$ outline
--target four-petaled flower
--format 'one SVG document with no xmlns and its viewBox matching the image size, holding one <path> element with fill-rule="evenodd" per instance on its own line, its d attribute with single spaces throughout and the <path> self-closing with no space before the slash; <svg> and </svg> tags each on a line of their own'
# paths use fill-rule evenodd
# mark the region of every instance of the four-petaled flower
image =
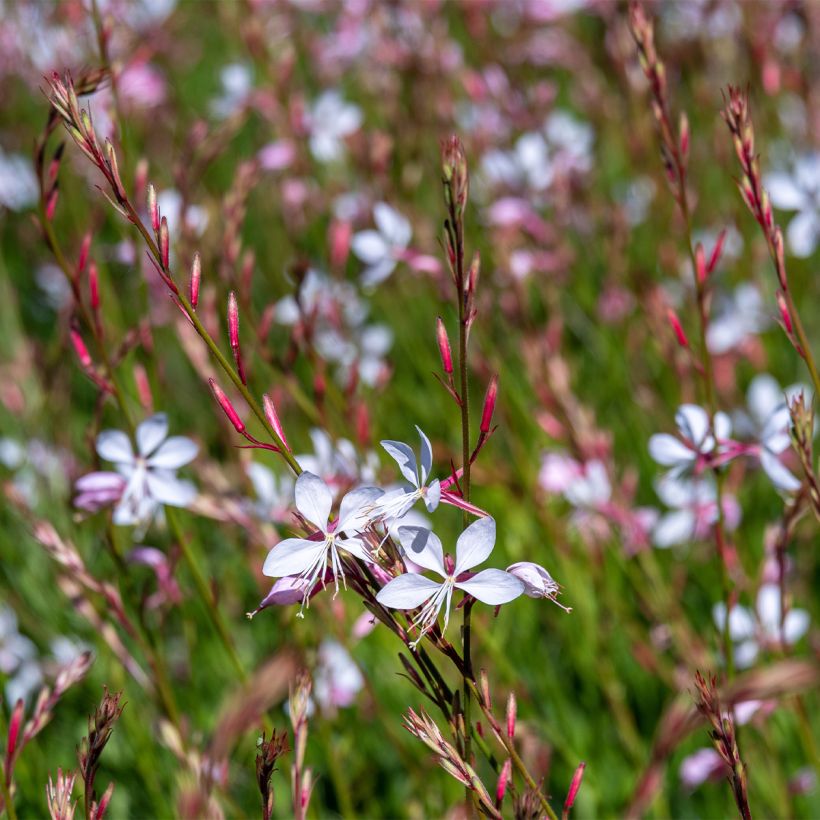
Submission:
<svg viewBox="0 0 820 820">
<path fill-rule="evenodd" d="M 396 461 L 403 476 L 412 485 L 410 490 L 401 488 L 384 494 L 372 507 L 372 520 L 384 520 L 389 521 L 402 518 L 414 505 L 419 499 L 423 499 L 429 512 L 433 512 L 437 507 L 441 498 L 441 487 L 438 478 L 426 483 L 432 467 L 432 447 L 428 438 L 420 428 L 416 426 L 421 441 L 420 464 L 417 463 L 415 453 L 409 445 L 399 441 L 385 440 L 379 442 L 388 454 Z"/>
<path fill-rule="evenodd" d="M 192 483 L 178 479 L 174 471 L 194 460 L 199 446 L 189 438 L 182 436 L 168 437 L 168 421 L 165 413 L 157 413 L 141 423 L 136 430 L 136 454 L 128 436 L 120 430 L 105 430 L 97 437 L 96 448 L 100 457 L 114 464 L 117 472 L 95 472 L 82 477 L 75 483 L 79 494 L 76 504 L 87 509 L 95 509 L 107 501 L 117 500 L 112 521 L 118 525 L 147 525 L 161 505 L 184 507 L 189 505 L 196 495 L 196 489 Z"/>
<path fill-rule="evenodd" d="M 415 646 L 437 621 L 441 607 L 445 608 L 443 630 L 447 628 L 453 591 L 458 588 L 484 603 L 495 606 L 509 602 L 524 593 L 525 585 L 521 580 L 508 572 L 497 569 L 486 569 L 472 576 L 467 572 L 488 558 L 495 544 L 496 528 L 495 520 L 488 517 L 477 520 L 465 529 L 457 540 L 455 562 L 444 556 L 441 541 L 432 531 L 414 527 L 402 527 L 399 531 L 402 546 L 410 559 L 422 568 L 433 571 L 443 578 L 443 582 L 434 581 L 420 574 L 405 573 L 393 579 L 378 592 L 377 601 L 386 607 L 405 610 L 421 607 L 412 624 L 420 629 L 420 635 L 410 646 Z"/>
<path fill-rule="evenodd" d="M 377 285 L 389 277 L 406 250 L 412 235 L 411 225 L 399 212 L 383 202 L 374 204 L 373 215 L 377 230 L 368 229 L 357 233 L 351 239 L 351 250 L 367 267 L 362 275 L 362 284 L 369 286 Z"/>
<path fill-rule="evenodd" d="M 685 403 L 678 408 L 675 418 L 680 438 L 667 434 L 654 434 L 649 441 L 649 452 L 653 459 L 661 465 L 671 467 L 668 474 L 673 477 L 679 477 L 685 474 L 700 472 L 709 458 L 722 452 L 721 443 L 728 438 L 731 432 L 731 421 L 725 413 L 717 412 L 714 416 L 714 437 L 710 431 L 710 421 L 707 412 L 699 406 Z"/>
<path fill-rule="evenodd" d="M 314 585 L 323 575 L 329 561 L 337 593 L 339 577 L 345 580 L 340 549 L 368 563 L 373 560 L 363 541 L 357 536 L 368 524 L 367 510 L 372 508 L 373 503 L 383 491 L 374 487 L 361 487 L 348 492 L 341 501 L 337 519 L 329 521 L 333 497 L 324 481 L 310 472 L 302 472 L 295 482 L 295 504 L 298 511 L 306 521 L 317 528 L 319 537 L 284 539 L 269 552 L 263 567 L 263 573 L 271 578 L 298 575 L 304 582 L 303 606 L 307 604 Z"/>
<path fill-rule="evenodd" d="M 341 159 L 345 151 L 344 138 L 358 130 L 362 122 L 362 112 L 358 106 L 346 102 L 338 91 L 332 89 L 323 92 L 315 101 L 307 117 L 310 134 L 309 144 L 311 152 L 315 158 L 321 162 L 329 162 Z"/>
</svg>

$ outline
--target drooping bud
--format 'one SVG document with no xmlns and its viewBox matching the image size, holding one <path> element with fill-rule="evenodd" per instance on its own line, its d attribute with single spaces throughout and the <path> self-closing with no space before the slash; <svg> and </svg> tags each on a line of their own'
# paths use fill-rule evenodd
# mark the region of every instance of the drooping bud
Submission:
<svg viewBox="0 0 820 820">
<path fill-rule="evenodd" d="M 679 344 L 683 348 L 688 348 L 689 344 L 688 339 L 684 331 L 679 318 L 674 310 L 671 307 L 667 309 L 667 317 Z"/>
<path fill-rule="evenodd" d="M 247 384 L 241 351 L 239 337 L 239 324 L 238 305 L 235 293 L 233 291 L 229 294 L 228 309 L 228 323 L 229 341 L 237 368 L 238 373 L 243 384 Z"/>
<path fill-rule="evenodd" d="M 167 271 L 169 267 L 170 253 L 169 229 L 166 217 L 163 216 L 160 221 L 159 236 L 159 245 L 162 265 L 164 270 Z"/>
<path fill-rule="evenodd" d="M 453 362 L 450 344 L 446 328 L 441 317 L 438 316 L 436 326 L 436 335 L 444 373 L 450 377 L 453 373 Z"/>
<path fill-rule="evenodd" d="M 491 379 L 485 396 L 480 425 L 480 432 L 485 435 L 489 433 L 497 397 L 498 389 L 498 376 L 496 373 Z"/>
<path fill-rule="evenodd" d="M 230 400 L 213 378 L 209 378 L 209 383 L 214 396 L 225 414 L 238 433 L 245 434 L 246 426 L 233 406 Z"/>
<path fill-rule="evenodd" d="M 152 228 L 155 234 L 159 231 L 160 225 L 160 220 L 159 211 L 155 189 L 152 183 L 148 185 L 148 207 Z"/>
<path fill-rule="evenodd" d="M 282 426 L 274 403 L 268 394 L 263 394 L 263 408 L 266 419 L 290 453 L 291 449 L 286 437 Z"/>
<path fill-rule="evenodd" d="M 507 736 L 511 739 L 513 739 L 515 735 L 517 712 L 517 703 L 515 694 L 511 692 L 508 700 L 506 712 L 506 722 Z"/>
<path fill-rule="evenodd" d="M 567 817 L 574 804 L 576 797 L 582 781 L 586 765 L 585 762 L 581 762 L 576 769 L 571 782 L 563 808 L 563 816 Z"/>
<path fill-rule="evenodd" d="M 191 269 L 190 290 L 190 301 L 193 308 L 195 309 L 198 303 L 201 278 L 201 262 L 200 255 L 197 251 L 194 256 Z"/>
</svg>

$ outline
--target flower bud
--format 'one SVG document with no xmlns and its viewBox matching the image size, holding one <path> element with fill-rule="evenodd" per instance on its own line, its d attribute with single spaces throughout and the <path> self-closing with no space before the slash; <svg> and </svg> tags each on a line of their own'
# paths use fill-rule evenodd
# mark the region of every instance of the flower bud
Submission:
<svg viewBox="0 0 820 820">
<path fill-rule="evenodd" d="M 225 414 L 238 433 L 245 434 L 246 426 L 235 409 L 227 396 L 217 384 L 213 378 L 209 378 L 209 383 L 214 396 Z"/>
<path fill-rule="evenodd" d="M 70 331 L 70 338 L 76 354 L 83 368 L 88 369 L 92 368 L 92 360 L 87 347 L 78 330 L 73 327 Z"/>
<path fill-rule="evenodd" d="M 695 264 L 697 280 L 698 284 L 703 284 L 707 277 L 707 270 L 704 250 L 702 244 L 698 242 L 695 248 Z"/>
<path fill-rule="evenodd" d="M 436 335 L 444 373 L 450 377 L 453 373 L 453 363 L 451 349 L 449 340 L 445 325 L 439 316 L 436 325 Z"/>
<path fill-rule="evenodd" d="M 506 714 L 506 724 L 507 736 L 511 739 L 513 739 L 515 735 L 515 731 L 517 715 L 517 702 L 514 693 L 511 692 L 508 700 Z"/>
<path fill-rule="evenodd" d="M 272 400 L 268 394 L 263 394 L 263 407 L 265 416 L 268 422 L 287 449 L 291 451 L 290 445 L 288 443 L 274 404 Z"/>
<path fill-rule="evenodd" d="M 159 245 L 162 265 L 164 270 L 167 271 L 169 267 L 170 252 L 169 241 L 169 230 L 166 216 L 161 218 L 159 229 Z"/>
<path fill-rule="evenodd" d="M 576 769 L 571 782 L 564 805 L 564 816 L 566 817 L 573 806 L 585 771 L 586 762 L 581 762 Z"/>
<path fill-rule="evenodd" d="M 159 211 L 155 189 L 152 183 L 148 187 L 148 208 L 150 216 L 152 228 L 156 234 L 159 230 L 160 226 L 160 220 Z"/>
<path fill-rule="evenodd" d="M 688 339 L 683 329 L 679 318 L 672 308 L 667 308 L 667 317 L 679 344 L 683 348 L 688 348 L 689 344 Z"/>
<path fill-rule="evenodd" d="M 778 291 L 776 295 L 777 302 L 785 330 L 791 336 L 793 332 L 793 325 L 789 309 L 782 291 Z"/>
<path fill-rule="evenodd" d="M 194 256 L 191 269 L 190 292 L 190 301 L 193 308 L 196 308 L 198 303 L 201 278 L 201 261 L 199 253 L 197 251 Z"/>
<path fill-rule="evenodd" d="M 498 376 L 496 373 L 492 378 L 488 386 L 484 401 L 480 426 L 480 432 L 485 435 L 489 433 L 497 397 L 498 389 Z"/>
<path fill-rule="evenodd" d="M 99 286 L 98 271 L 96 263 L 92 261 L 89 267 L 89 283 L 90 303 L 93 311 L 97 311 L 100 305 Z"/>
<path fill-rule="evenodd" d="M 496 788 L 496 806 L 500 806 L 506 793 L 507 787 L 510 781 L 512 772 L 512 767 L 511 760 L 508 758 L 505 762 L 499 775 Z"/>
</svg>

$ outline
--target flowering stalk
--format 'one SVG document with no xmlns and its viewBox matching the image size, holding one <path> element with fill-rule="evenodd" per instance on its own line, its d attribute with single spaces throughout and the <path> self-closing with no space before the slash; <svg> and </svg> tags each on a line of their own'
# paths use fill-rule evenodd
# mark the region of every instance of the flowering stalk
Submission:
<svg viewBox="0 0 820 820">
<path fill-rule="evenodd" d="M 113 787 L 113 783 L 109 785 L 101 800 L 97 800 L 94 784 L 102 753 L 124 708 L 120 703 L 122 692 L 111 695 L 106 687 L 102 701 L 88 721 L 89 733 L 82 739 L 78 753 L 79 765 L 84 787 L 84 804 L 86 820 L 96 820 L 104 815 Z"/>
</svg>

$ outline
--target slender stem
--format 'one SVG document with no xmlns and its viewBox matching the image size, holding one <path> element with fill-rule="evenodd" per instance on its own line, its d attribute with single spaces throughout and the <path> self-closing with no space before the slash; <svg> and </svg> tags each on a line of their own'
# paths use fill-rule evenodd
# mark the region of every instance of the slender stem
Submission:
<svg viewBox="0 0 820 820">
<path fill-rule="evenodd" d="M 3 801 L 8 820 L 17 820 L 17 817 L 12 798 L 10 784 L 6 782 L 5 773 L 3 775 L 0 779 L 0 789 L 2 792 Z"/>
</svg>

